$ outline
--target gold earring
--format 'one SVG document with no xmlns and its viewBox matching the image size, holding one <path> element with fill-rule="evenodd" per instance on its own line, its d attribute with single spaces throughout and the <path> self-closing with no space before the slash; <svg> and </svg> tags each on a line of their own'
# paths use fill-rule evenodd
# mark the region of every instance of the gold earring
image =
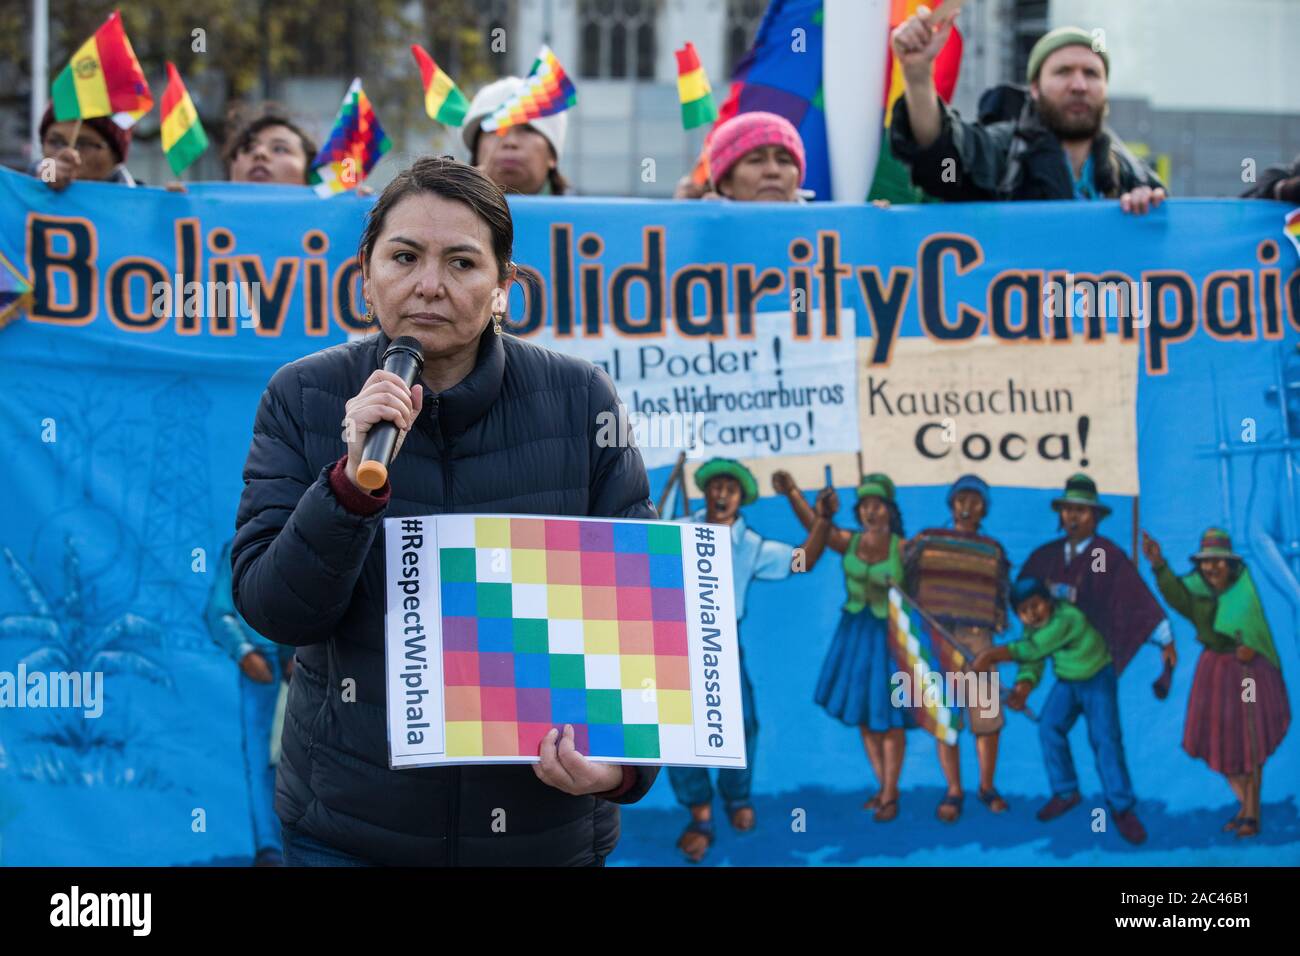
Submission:
<svg viewBox="0 0 1300 956">
<path fill-rule="evenodd" d="M 504 315 L 504 313 L 494 313 L 492 317 L 493 321 L 493 331 L 498 336 L 502 334 L 501 319 Z"/>
<path fill-rule="evenodd" d="M 366 305 L 366 311 L 363 317 L 363 322 L 368 325 L 374 322 L 375 318 L 371 307 L 368 302 Z"/>
</svg>

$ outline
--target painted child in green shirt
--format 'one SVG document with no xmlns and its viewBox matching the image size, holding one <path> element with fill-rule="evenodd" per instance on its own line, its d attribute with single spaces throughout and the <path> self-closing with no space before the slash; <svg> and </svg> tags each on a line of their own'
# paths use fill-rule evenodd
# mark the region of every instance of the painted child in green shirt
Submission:
<svg viewBox="0 0 1300 956">
<path fill-rule="evenodd" d="M 1037 813 L 1043 823 L 1061 815 L 1081 802 L 1076 771 L 1067 736 L 1081 713 L 1085 717 L 1098 771 L 1111 812 L 1122 837 L 1132 843 L 1142 843 L 1147 835 L 1133 809 L 1136 802 L 1125 760 L 1117 703 L 1117 685 L 1113 659 L 1103 638 L 1079 609 L 1065 601 L 1054 600 L 1042 580 L 1028 576 L 1014 583 L 1010 600 L 1024 627 L 1024 638 L 983 651 L 972 665 L 978 670 L 988 669 L 1003 661 L 1017 661 L 1021 665 L 1006 704 L 1014 709 L 1022 709 L 1028 695 L 1041 679 L 1047 658 L 1051 657 L 1056 678 L 1039 720 L 1040 740 L 1053 797 Z"/>
</svg>

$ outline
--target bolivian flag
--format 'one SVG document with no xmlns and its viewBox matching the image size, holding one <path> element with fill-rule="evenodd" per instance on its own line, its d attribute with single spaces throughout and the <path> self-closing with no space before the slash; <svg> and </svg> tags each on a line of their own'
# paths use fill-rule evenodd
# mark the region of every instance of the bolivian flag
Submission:
<svg viewBox="0 0 1300 956">
<path fill-rule="evenodd" d="M 54 80 L 52 95 L 55 120 L 62 121 L 109 116 L 121 127 L 128 128 L 153 106 L 153 99 L 142 70 L 123 28 L 119 11 L 114 11 L 103 25 L 73 55 L 69 63 Z"/>
<path fill-rule="evenodd" d="M 429 54 L 420 45 L 412 44 L 411 50 L 420 70 L 424 94 L 425 109 L 431 119 L 448 126 L 458 127 L 462 125 L 470 103 L 448 74 L 440 68 Z"/>
<path fill-rule="evenodd" d="M 178 175 L 207 149 L 209 142 L 194 105 L 174 64 L 170 60 L 167 64 L 167 85 L 164 91 L 161 104 L 162 123 L 161 128 L 161 142 L 169 164 L 174 174 Z"/>
<path fill-rule="evenodd" d="M 678 89 L 681 106 L 683 127 L 688 130 L 715 121 L 718 115 L 717 109 L 708 80 L 693 43 L 688 41 L 682 49 L 675 51 L 678 68 Z"/>
</svg>

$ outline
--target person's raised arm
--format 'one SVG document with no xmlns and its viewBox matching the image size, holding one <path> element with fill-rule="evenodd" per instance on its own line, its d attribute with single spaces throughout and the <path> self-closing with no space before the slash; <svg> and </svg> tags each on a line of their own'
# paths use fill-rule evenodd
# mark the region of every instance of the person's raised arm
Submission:
<svg viewBox="0 0 1300 956">
<path fill-rule="evenodd" d="M 895 28 L 890 39 L 894 57 L 900 65 L 904 81 L 904 91 L 913 137 L 919 150 L 925 151 L 939 138 L 942 125 L 942 114 L 933 74 L 934 61 L 946 43 L 953 27 L 953 19 L 949 17 L 937 22 L 928 6 L 920 6 L 914 15 Z"/>
<path fill-rule="evenodd" d="M 778 493 L 785 496 L 806 531 L 812 532 L 817 515 L 812 506 L 807 503 L 791 475 L 782 469 L 773 473 L 772 478 L 773 489 Z M 819 493 L 818 502 L 825 495 L 829 512 L 826 518 L 828 525 L 826 543 L 836 552 L 842 554 L 846 552 L 852 536 L 849 532 L 834 526 L 833 517 L 838 510 L 838 497 L 832 488 L 829 494 Z"/>
<path fill-rule="evenodd" d="M 808 535 L 802 547 L 805 555 L 805 570 L 812 570 L 824 552 L 832 529 L 831 520 L 834 514 L 832 498 L 835 494 L 833 489 L 823 489 L 818 495 L 814 508 L 815 518 Z"/>
</svg>

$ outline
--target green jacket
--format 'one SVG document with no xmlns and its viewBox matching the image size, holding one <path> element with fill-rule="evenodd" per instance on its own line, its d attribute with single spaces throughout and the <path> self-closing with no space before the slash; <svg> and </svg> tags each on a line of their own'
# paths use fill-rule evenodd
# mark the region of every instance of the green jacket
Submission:
<svg viewBox="0 0 1300 956">
<path fill-rule="evenodd" d="M 1011 658 L 1021 664 L 1014 681 L 1027 681 L 1035 687 L 1040 680 L 1048 657 L 1052 658 L 1054 673 L 1058 679 L 1080 681 L 1089 679 L 1113 660 L 1102 636 L 1077 607 L 1064 601 L 1056 601 L 1053 613 L 1047 622 L 1039 628 L 1027 628 L 1024 637 L 1007 645 Z"/>
<path fill-rule="evenodd" d="M 870 564 L 863 561 L 856 555 L 861 532 L 852 535 L 842 561 L 847 597 L 842 610 L 854 615 L 868 606 L 875 618 L 884 619 L 888 614 L 888 594 L 890 582 L 901 586 L 903 581 L 903 567 L 899 546 L 900 538 L 891 534 L 888 557 L 882 561 Z"/>
<path fill-rule="evenodd" d="M 1280 660 L 1272 641 L 1269 627 L 1248 569 L 1243 566 L 1240 575 L 1222 594 L 1213 594 L 1197 570 L 1179 579 L 1165 563 L 1156 574 L 1157 585 L 1168 604 L 1195 625 L 1197 639 L 1209 649 L 1221 653 L 1233 652 L 1239 643 L 1244 644 L 1263 656 L 1280 669 Z"/>
</svg>

